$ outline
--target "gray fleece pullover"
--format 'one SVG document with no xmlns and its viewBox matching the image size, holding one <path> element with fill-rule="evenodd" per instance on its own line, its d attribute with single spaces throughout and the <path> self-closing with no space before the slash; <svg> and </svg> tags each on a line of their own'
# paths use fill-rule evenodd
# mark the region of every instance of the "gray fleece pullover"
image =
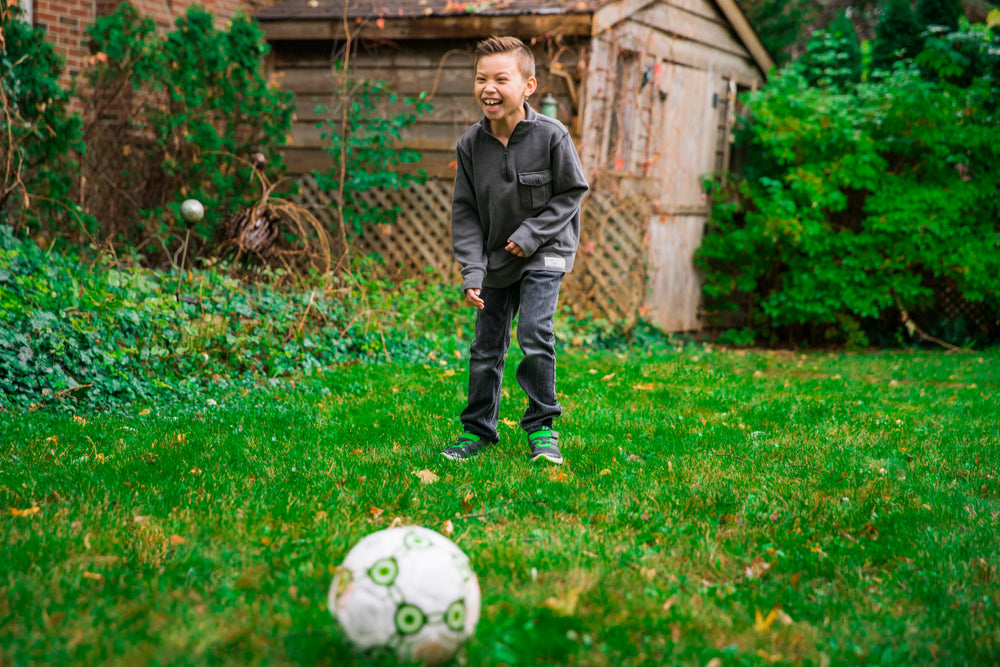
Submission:
<svg viewBox="0 0 1000 667">
<path fill-rule="evenodd" d="M 457 144 L 457 168 L 452 208 L 452 238 L 454 254 L 461 267 L 464 289 L 487 287 L 505 287 L 517 281 L 528 270 L 570 272 L 573 266 L 580 233 L 580 205 L 588 185 L 570 135 L 560 122 L 537 113 L 526 103 L 526 119 L 518 123 L 506 147 L 492 133 L 485 117 L 466 131 Z M 527 254 L 524 259 L 504 250 L 509 240 L 515 243 Z"/>
</svg>

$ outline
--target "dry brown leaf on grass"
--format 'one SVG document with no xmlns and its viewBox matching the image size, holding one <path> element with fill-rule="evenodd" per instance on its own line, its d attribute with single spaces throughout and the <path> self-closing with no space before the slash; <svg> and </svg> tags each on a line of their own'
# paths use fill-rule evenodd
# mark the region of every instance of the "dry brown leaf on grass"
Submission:
<svg viewBox="0 0 1000 667">
<path fill-rule="evenodd" d="M 14 507 L 9 507 L 10 514 L 14 516 L 21 517 L 29 517 L 39 513 L 41 508 L 38 506 L 32 506 L 32 507 L 23 509 L 19 509 Z"/>
<path fill-rule="evenodd" d="M 418 471 L 414 474 L 420 479 L 423 484 L 431 484 L 439 480 L 439 476 L 432 471 L 428 469 Z"/>
<path fill-rule="evenodd" d="M 549 480 L 556 482 L 565 482 L 569 480 L 569 475 L 564 471 L 552 468 L 549 472 Z"/>
<path fill-rule="evenodd" d="M 474 493 L 470 491 L 464 497 L 461 504 L 463 512 L 467 514 L 472 512 L 474 507 L 472 501 L 474 497 Z"/>
<path fill-rule="evenodd" d="M 576 610 L 581 592 L 579 587 L 573 587 L 567 592 L 565 596 L 557 597 L 550 597 L 544 601 L 544 606 L 558 615 L 567 617 L 575 615 Z"/>
<path fill-rule="evenodd" d="M 370 506 L 368 510 L 369 515 L 374 519 L 378 519 L 384 512 L 384 510 L 380 508 L 374 506 Z"/>
</svg>

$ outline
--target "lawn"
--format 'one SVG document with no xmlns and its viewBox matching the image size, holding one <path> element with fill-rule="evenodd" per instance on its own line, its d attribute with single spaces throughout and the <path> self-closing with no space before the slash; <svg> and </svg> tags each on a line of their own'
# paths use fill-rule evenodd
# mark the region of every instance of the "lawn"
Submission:
<svg viewBox="0 0 1000 667">
<path fill-rule="evenodd" d="M 467 378 L 462 360 L 343 366 L 295 383 L 284 381 L 254 391 L 224 389 L 171 404 L 134 405 L 98 414 L 51 409 L 0 414 L 0 505 L 3 509 L 0 565 L 0 664 L 86 664 L 383 665 L 390 660 L 352 654 L 325 607 L 332 570 L 360 537 L 394 523 L 419 524 L 447 533 L 470 556 L 484 594 L 481 623 L 457 662 L 472 665 L 989 664 L 1000 658 L 1000 353 L 881 352 L 866 354 L 734 351 L 694 345 L 624 354 L 566 352 L 560 357 L 561 443 L 568 463 L 559 468 L 530 465 L 517 423 L 524 399 L 509 372 L 500 444 L 475 461 L 451 463 L 437 454 L 455 436 Z"/>
</svg>

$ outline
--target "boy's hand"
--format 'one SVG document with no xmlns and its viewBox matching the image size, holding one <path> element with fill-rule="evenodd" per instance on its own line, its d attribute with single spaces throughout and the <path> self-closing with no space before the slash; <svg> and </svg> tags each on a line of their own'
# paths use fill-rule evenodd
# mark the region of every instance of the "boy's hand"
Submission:
<svg viewBox="0 0 1000 667">
<path fill-rule="evenodd" d="M 484 301 L 480 297 L 480 288 L 470 288 L 465 290 L 465 299 L 468 304 L 480 310 L 484 309 L 485 305 Z"/>
<path fill-rule="evenodd" d="M 510 240 L 506 246 L 505 245 L 505 250 L 517 256 L 522 258 L 526 257 L 526 253 L 515 243 Z"/>
</svg>

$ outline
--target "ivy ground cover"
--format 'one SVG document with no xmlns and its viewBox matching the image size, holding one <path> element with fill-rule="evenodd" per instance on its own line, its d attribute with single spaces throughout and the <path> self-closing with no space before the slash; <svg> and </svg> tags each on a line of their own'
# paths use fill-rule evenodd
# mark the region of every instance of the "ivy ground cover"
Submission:
<svg viewBox="0 0 1000 667">
<path fill-rule="evenodd" d="M 11 410 L 0 414 L 0 664 L 392 664 L 386 657 L 353 655 L 324 607 L 332 570 L 360 537 L 395 523 L 418 524 L 449 534 L 471 558 L 483 591 L 483 618 L 457 663 L 475 665 L 991 664 L 1000 658 L 1000 483 L 1000 355 L 995 351 L 956 354 L 897 352 L 846 354 L 727 351 L 691 345 L 678 349 L 561 355 L 562 445 L 568 462 L 559 468 L 531 466 L 517 424 L 523 398 L 511 377 L 506 386 L 501 443 L 477 460 L 454 464 L 437 455 L 457 434 L 466 378 L 462 360 L 344 365 L 296 384 L 285 381 L 262 389 L 222 388 L 168 404 L 139 404 L 98 412 Z"/>
</svg>

